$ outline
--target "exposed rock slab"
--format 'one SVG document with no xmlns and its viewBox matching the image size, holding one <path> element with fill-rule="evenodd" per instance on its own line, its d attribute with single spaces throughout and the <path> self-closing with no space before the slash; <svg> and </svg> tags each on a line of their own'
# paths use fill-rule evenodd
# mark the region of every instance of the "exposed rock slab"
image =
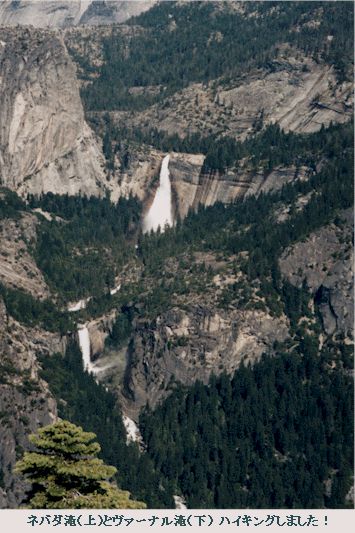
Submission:
<svg viewBox="0 0 355 533">
<path fill-rule="evenodd" d="M 12 471 L 16 462 L 21 456 L 23 451 L 29 448 L 28 435 L 34 432 L 39 428 L 54 421 L 57 417 L 56 402 L 50 394 L 47 385 L 39 376 L 39 365 L 36 357 L 38 354 L 49 355 L 55 352 L 65 352 L 65 341 L 55 334 L 49 333 L 37 328 L 27 328 L 17 322 L 8 315 L 2 299 L 0 299 L 0 443 L 0 467 L 3 481 L 0 490 L 0 508 L 17 508 L 24 494 L 24 484 Z"/>
<path fill-rule="evenodd" d="M 152 408 L 173 389 L 173 382 L 180 382 L 186 385 L 192 385 L 197 379 L 206 383 L 212 373 L 217 375 L 224 371 L 231 373 L 237 368 L 242 360 L 255 360 L 264 352 L 270 351 L 275 340 L 282 341 L 289 335 L 286 319 L 272 317 L 265 312 L 256 310 L 240 311 L 227 311 L 199 305 L 193 306 L 187 311 L 177 308 L 172 309 L 151 323 L 143 323 L 138 326 L 129 349 L 129 361 L 126 374 L 123 401 L 125 412 L 135 419 L 147 400 Z"/>
<path fill-rule="evenodd" d="M 171 135 L 176 134 L 183 138 L 189 134 L 198 132 L 202 135 L 221 132 L 242 141 L 255 130 L 255 125 L 262 111 L 263 117 L 262 122 L 264 126 L 271 123 L 278 123 L 285 131 L 306 132 L 318 131 L 322 125 L 327 126 L 331 123 L 350 121 L 353 110 L 352 86 L 350 82 L 338 83 L 333 69 L 324 63 L 318 63 L 291 50 L 287 56 L 281 56 L 270 65 L 269 69 L 260 69 L 249 72 L 244 76 L 230 82 L 228 90 L 218 86 L 218 80 L 208 85 L 194 83 L 165 100 L 131 116 L 127 113 L 117 114 L 116 118 L 127 124 L 144 129 L 154 127 Z"/>
<path fill-rule="evenodd" d="M 39 28 L 44 27 L 64 28 L 79 25 L 92 25 L 111 24 L 124 21 L 147 10 L 154 5 L 155 0 L 135 1 L 122 1 L 102 0 L 98 1 L 90 0 L 22 0 L 18 1 L 6 0 L 2 0 L 0 4 L 0 25 L 16 26 L 17 24 L 24 25 L 32 25 Z"/>
<path fill-rule="evenodd" d="M 44 299 L 49 296 L 49 290 L 42 273 L 38 268 L 28 249 L 29 244 L 33 246 L 36 239 L 36 228 L 38 221 L 35 215 L 25 213 L 19 220 L 5 219 L 0 221 L 0 282 L 11 288 L 23 290 L 32 294 L 35 298 Z"/>
<path fill-rule="evenodd" d="M 285 251 L 280 260 L 281 273 L 294 285 L 300 287 L 305 280 L 319 307 L 322 317 L 324 330 L 328 335 L 337 332 L 341 332 L 348 336 L 353 337 L 354 310 L 353 305 L 353 293 L 354 289 L 353 270 L 352 224 L 353 220 L 352 210 L 341 212 L 339 225 L 331 224 L 313 233 L 303 242 L 297 243 Z"/>
<path fill-rule="evenodd" d="M 30 193 L 39 195 L 43 192 L 94 195 L 103 194 L 107 186 L 104 170 L 104 159 L 99 145 L 85 121 L 74 67 L 60 35 L 49 31 L 19 28 L 2 30 L 2 42 L 0 46 L 0 183 L 24 195 Z"/>
</svg>

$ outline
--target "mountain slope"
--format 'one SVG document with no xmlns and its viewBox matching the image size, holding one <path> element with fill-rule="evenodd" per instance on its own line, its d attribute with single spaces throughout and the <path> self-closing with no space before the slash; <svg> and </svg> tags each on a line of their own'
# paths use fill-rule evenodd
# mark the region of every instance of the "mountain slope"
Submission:
<svg viewBox="0 0 355 533">
<path fill-rule="evenodd" d="M 351 378 L 353 349 L 352 298 L 353 127 L 352 116 L 352 7 L 349 3 L 301 2 L 162 2 L 125 25 L 72 27 L 65 29 L 6 28 L 1 30 L 0 141 L 0 236 L 1 362 L 3 373 L 0 395 L 1 438 L 7 443 L 0 455 L 1 506 L 18 506 L 24 489 L 11 472 L 17 455 L 28 448 L 28 432 L 58 415 L 97 433 L 105 461 L 118 467 L 118 482 L 152 507 L 170 507 L 176 494 L 186 499 L 189 507 L 348 507 L 352 472 L 352 395 Z M 143 233 L 144 221 L 160 187 L 164 159 L 164 183 L 169 182 L 169 211 L 175 224 L 153 233 Z M 145 442 L 128 444 L 122 413 L 138 423 Z M 86 13 L 95 18 L 99 5 L 91 3 Z"/>
<path fill-rule="evenodd" d="M 75 71 L 60 35 L 42 30 L 16 28 L 2 30 L 0 48 L 0 66 L 2 77 L 0 92 L 0 162 L 0 183 L 24 195 L 31 193 L 39 194 L 50 191 L 59 193 L 103 195 L 107 184 L 103 167 L 104 163 L 101 149 L 85 120 L 76 80 Z"/>
<path fill-rule="evenodd" d="M 137 1 L 132 2 L 128 1 L 92 0 L 22 0 L 18 1 L 8 0 L 1 0 L 0 5 L 0 25 L 6 26 L 27 25 L 31 25 L 39 28 L 44 27 L 64 28 L 79 25 L 99 25 L 123 22 L 131 17 L 147 10 L 155 3 L 155 0 Z"/>
</svg>

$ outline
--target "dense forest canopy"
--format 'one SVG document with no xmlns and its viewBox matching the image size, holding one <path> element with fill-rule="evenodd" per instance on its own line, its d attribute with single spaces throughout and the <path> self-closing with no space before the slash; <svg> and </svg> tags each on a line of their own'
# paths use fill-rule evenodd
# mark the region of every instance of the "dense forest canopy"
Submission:
<svg viewBox="0 0 355 533">
<path fill-rule="evenodd" d="M 248 261 L 241 261 L 239 267 L 251 281 L 258 279 L 260 295 L 264 296 L 271 311 L 277 314 L 281 313 L 283 296 L 279 299 L 280 288 L 277 259 L 287 246 L 304 238 L 312 231 L 335 219 L 339 211 L 351 207 L 353 190 L 353 124 L 332 126 L 312 134 L 285 134 L 276 126 L 272 126 L 244 143 L 237 143 L 233 158 L 247 157 L 264 166 L 265 173 L 276 165 L 284 164 L 305 165 L 309 170 L 308 180 L 297 180 L 284 186 L 280 191 L 238 200 L 227 206 L 218 203 L 206 208 L 201 206 L 196 213 L 191 212 L 184 221 L 162 233 L 141 235 L 140 204 L 134 199 L 120 200 L 116 206 L 107 199 L 69 197 L 50 194 L 29 199 L 29 207 L 39 207 L 57 216 L 51 221 L 41 218 L 34 255 L 50 286 L 62 302 L 71 301 L 86 296 L 92 296 L 87 312 L 93 316 L 116 307 L 123 311 L 112 337 L 119 345 L 118 332 L 124 339 L 129 336 L 134 315 L 132 301 L 139 304 L 139 314 L 153 316 L 168 308 L 172 293 L 187 291 L 183 276 L 171 282 L 160 276 L 168 257 L 178 258 L 198 250 L 223 253 L 227 256 L 248 251 Z M 50 313 L 51 303 L 38 303 L 26 295 L 3 289 L 11 313 L 17 317 L 18 298 L 26 299 L 29 311 L 24 314 L 23 319 L 43 321 L 44 313 Z M 145 278 L 124 285 L 115 296 L 110 296 L 109 289 L 113 287 L 115 276 L 129 260 L 145 271 Z M 309 201 L 301 211 L 293 207 L 287 220 L 275 224 L 275 213 L 280 205 L 294 206 L 300 196 L 309 196 Z M 238 291 L 231 286 L 225 296 L 224 305 L 235 299 Z M 197 271 L 191 275 L 197 288 L 207 280 Z M 130 302 L 130 311 L 124 311 Z M 61 328 L 70 328 L 68 323 Z"/>
<path fill-rule="evenodd" d="M 104 61 L 97 79 L 83 89 L 82 94 L 86 108 L 90 110 L 105 110 L 142 108 L 194 82 L 206 83 L 217 78 L 222 78 L 225 82 L 242 74 L 252 67 L 264 67 L 277 57 L 281 45 L 286 43 L 306 54 L 335 66 L 340 80 L 351 77 L 353 21 L 353 12 L 351 2 L 245 2 L 241 12 L 230 2 L 187 2 L 183 4 L 172 2 L 161 2 L 150 10 L 130 20 L 130 24 L 141 26 L 144 30 L 132 35 L 123 34 L 119 28 L 104 40 Z M 157 94 L 148 91 L 139 96 L 132 94 L 128 89 L 136 87 L 159 87 Z M 331 34 L 332 40 L 326 39 Z"/>
<path fill-rule="evenodd" d="M 347 254 L 352 246 L 347 218 L 353 206 L 353 121 L 321 127 L 314 133 L 285 132 L 276 124 L 264 125 L 262 110 L 242 141 L 222 126 L 216 130 L 187 133 L 185 137 L 163 131 L 153 124 L 143 128 L 127 121 L 115 122 L 109 111 L 128 111 L 130 116 L 197 82 L 226 88 L 235 87 L 252 68 L 274 73 L 281 53 L 298 54 L 334 68 L 338 85 L 352 77 L 353 45 L 353 5 L 349 2 L 161 2 L 123 27 L 117 25 L 102 38 L 103 61 L 90 79 L 90 64 L 77 55 L 76 59 L 87 78 L 82 85 L 83 104 L 93 126 L 101 133 L 107 173 L 118 181 L 130 165 L 130 147 L 205 155 L 200 175 L 215 180 L 244 171 L 265 181 L 273 171 L 292 171 L 294 179 L 265 193 L 241 195 L 229 204 L 200 205 L 166 230 L 142 234 L 142 216 L 145 206 L 135 197 L 121 197 L 115 204 L 108 195 L 102 198 L 49 194 L 22 198 L 4 188 L 0 188 L 0 224 L 29 212 L 38 219 L 36 238 L 25 243 L 49 287 L 49 298 L 41 302 L 26 292 L 0 284 L 0 295 L 10 316 L 28 328 L 38 326 L 67 339 L 65 355 L 39 356 L 40 375 L 57 401 L 59 416 L 96 434 L 101 445 L 100 458 L 117 468 L 116 482 L 153 509 L 174 507 L 174 495 L 182 495 L 190 508 L 347 508 L 353 473 L 353 421 L 352 348 L 342 332 L 327 336 L 321 319 L 322 289 L 314 295 L 304 276 L 297 286 L 282 274 L 279 261 L 284 252 L 326 226 L 347 231 L 342 238 Z M 289 334 L 284 342 L 272 341 L 259 360 L 241 366 L 230 376 L 216 368 L 209 381 L 188 387 L 172 378 L 168 392 L 154 410 L 147 405 L 139 419 L 145 449 L 128 442 L 116 389 L 112 393 L 85 370 L 75 331 L 79 325 L 110 313 L 103 338 L 103 353 L 116 357 L 121 349 L 128 359 L 142 323 L 154 337 L 154 324 L 174 307 L 191 313 L 193 297 L 221 313 L 259 311 L 272 320 L 283 320 Z M 214 279 L 217 270 L 196 260 L 197 255 L 214 257 L 225 277 L 234 276 L 219 292 Z M 87 307 L 74 314 L 67 311 L 68 303 L 86 297 Z M 184 348 L 190 341 L 186 335 L 165 343 L 167 352 L 174 341 Z M 114 173 L 119 152 L 121 176 Z M 124 374 L 121 394 L 129 391 Z"/>
<path fill-rule="evenodd" d="M 115 277 L 121 266 L 131 257 L 133 245 L 130 241 L 140 219 L 141 205 L 135 198 L 121 199 L 115 205 L 107 198 L 102 199 L 94 198 L 62 196 L 49 193 L 41 198 L 29 197 L 30 207 L 41 207 L 59 217 L 51 221 L 42 220 L 37 239 L 35 255 L 38 265 L 45 275 L 51 287 L 66 299 L 70 300 L 95 294 L 109 293 L 109 289 L 114 287 Z"/>
<path fill-rule="evenodd" d="M 185 495 L 189 508 L 304 508 L 343 507 L 346 496 L 351 486 L 351 475 L 353 468 L 353 388 L 351 376 L 343 371 L 342 365 L 333 369 L 328 365 L 332 357 L 331 348 L 324 349 L 320 357 L 312 339 L 306 337 L 294 353 L 280 353 L 275 357 L 266 356 L 252 367 L 242 365 L 232 378 L 226 375 L 211 378 L 208 387 L 199 382 L 189 389 L 180 386 L 166 401 L 153 412 L 148 409 L 141 416 L 141 425 L 148 452 L 158 469 L 175 484 L 176 489 Z"/>
</svg>

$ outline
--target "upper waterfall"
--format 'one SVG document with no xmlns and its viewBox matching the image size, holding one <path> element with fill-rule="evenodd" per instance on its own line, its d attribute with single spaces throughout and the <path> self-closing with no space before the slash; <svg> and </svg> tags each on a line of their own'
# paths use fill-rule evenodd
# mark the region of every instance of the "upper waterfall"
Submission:
<svg viewBox="0 0 355 533">
<path fill-rule="evenodd" d="M 168 165 L 170 156 L 166 155 L 163 159 L 160 174 L 160 183 L 155 195 L 154 200 L 149 210 L 143 220 L 143 233 L 146 233 L 152 230 L 155 231 L 160 227 L 163 232 L 166 225 L 172 226 L 173 224 L 171 193 L 171 185 Z"/>
</svg>

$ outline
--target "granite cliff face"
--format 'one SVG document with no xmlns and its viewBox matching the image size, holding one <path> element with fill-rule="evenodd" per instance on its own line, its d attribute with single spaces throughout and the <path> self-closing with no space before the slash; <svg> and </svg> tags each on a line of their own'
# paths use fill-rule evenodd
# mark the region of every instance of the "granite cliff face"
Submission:
<svg viewBox="0 0 355 533">
<path fill-rule="evenodd" d="M 103 194 L 107 184 L 103 168 L 104 162 L 100 146 L 85 121 L 74 68 L 61 37 L 58 33 L 39 30 L 16 28 L 18 29 L 2 29 L 0 44 L 0 70 L 1 74 L 0 99 L 0 183 L 22 195 L 29 193 L 38 195 L 43 192 L 95 195 Z"/>
<path fill-rule="evenodd" d="M 193 83 L 184 89 L 142 111 L 115 111 L 108 113 L 113 126 L 133 129 L 148 133 L 154 128 L 164 135 L 177 135 L 182 139 L 191 134 L 218 134 L 222 128 L 225 134 L 242 142 L 255 132 L 255 126 L 258 121 L 261 129 L 277 122 L 285 132 L 311 133 L 335 123 L 343 123 L 350 120 L 353 110 L 352 87 L 350 82 L 339 82 L 332 67 L 314 60 L 286 47 L 268 68 L 255 69 L 234 80 L 230 80 L 227 89 L 216 81 L 208 84 Z M 196 209 L 199 204 L 211 205 L 217 202 L 230 203 L 237 197 L 280 189 L 284 184 L 296 179 L 305 179 L 308 169 L 285 168 L 279 167 L 266 174 L 260 169 L 252 169 L 246 160 L 239 162 L 237 168 L 230 168 L 223 172 L 203 172 L 204 155 L 200 154 L 178 153 L 173 152 L 170 156 L 169 166 L 174 194 L 174 208 L 183 219 L 190 208 Z M 134 146 L 130 147 L 130 158 L 124 170 L 117 159 L 114 173 L 118 183 L 114 193 L 115 198 L 121 195 L 136 194 L 145 202 L 149 201 L 149 192 L 153 186 L 157 168 L 165 154 L 147 146 Z M 99 121 L 100 111 L 88 116 Z"/>
<path fill-rule="evenodd" d="M 37 216 L 27 213 L 18 220 L 5 219 L 0 221 L 0 282 L 8 287 L 22 290 L 41 300 L 49 297 L 49 290 L 42 274 L 30 253 L 29 249 L 36 239 L 36 229 L 38 221 Z"/>
<path fill-rule="evenodd" d="M 46 384 L 39 376 L 38 355 L 48 356 L 55 352 L 65 352 L 65 341 L 56 334 L 46 332 L 38 328 L 31 328 L 25 327 L 8 315 L 3 301 L 0 297 L 0 440 L 1 444 L 0 449 L 0 508 L 16 508 L 23 497 L 24 491 L 24 484 L 12 472 L 15 463 L 21 457 L 24 450 L 29 448 L 28 435 L 36 431 L 40 427 L 55 421 L 57 414 L 56 402 L 51 395 Z"/>
<path fill-rule="evenodd" d="M 300 169 L 293 167 L 277 167 L 266 175 L 262 170 L 253 170 L 246 168 L 233 169 L 222 173 L 217 171 L 211 172 L 204 172 L 202 167 L 204 159 L 203 155 L 173 154 L 170 160 L 170 169 L 176 209 L 181 218 L 185 217 L 191 207 L 195 211 L 199 205 L 209 206 L 219 202 L 226 204 L 233 202 L 236 198 L 279 190 L 287 183 L 297 180 L 306 179 L 308 169 L 304 167 Z"/>
<path fill-rule="evenodd" d="M 223 173 L 217 171 L 211 172 L 204 172 L 203 165 L 205 158 L 204 154 L 195 154 L 170 152 L 169 168 L 172 192 L 173 211 L 176 219 L 177 214 L 183 220 L 190 209 L 196 210 L 199 205 L 210 206 L 217 202 L 227 204 L 233 202 L 236 198 L 279 190 L 284 185 L 295 180 L 305 180 L 309 171 L 308 167 L 278 167 L 266 174 L 261 170 L 251 169 L 248 164 L 237 169 L 230 169 Z M 110 183 L 111 191 L 111 199 L 115 201 L 122 196 L 127 197 L 131 194 L 138 197 L 143 203 L 144 214 L 149 207 L 159 182 L 158 178 L 162 161 L 166 154 L 154 149 L 148 151 L 144 149 L 138 149 L 130 152 L 130 157 L 128 168 L 121 170 L 117 163 L 116 183 Z"/>
<path fill-rule="evenodd" d="M 313 233 L 303 242 L 298 243 L 286 250 L 280 259 L 280 269 L 286 279 L 296 286 L 301 287 L 305 281 L 314 298 L 314 302 L 318 306 L 322 321 L 324 332 L 329 335 L 342 333 L 351 342 L 353 338 L 354 315 L 353 302 L 354 281 L 353 274 L 353 214 L 352 209 L 339 214 L 337 223 L 328 225 Z"/>
<path fill-rule="evenodd" d="M 79 25 L 97 25 L 118 23 L 123 22 L 131 17 L 145 11 L 155 4 L 154 0 L 139 1 L 85 0 L 22 0 L 18 1 L 8 0 L 2 0 L 0 3 L 0 25 L 14 26 L 19 25 L 32 25 L 36 27 L 47 27 L 64 28 Z"/>
<path fill-rule="evenodd" d="M 242 360 L 256 361 L 264 352 L 272 351 L 274 341 L 283 341 L 288 335 L 287 321 L 283 318 L 276 319 L 266 312 L 257 310 L 243 311 L 237 309 L 225 311 L 209 305 L 192 305 L 186 310 L 172 307 L 169 311 L 152 322 L 138 324 L 128 350 L 128 363 L 126 371 L 122 402 L 128 415 L 136 419 L 140 410 L 148 402 L 153 409 L 172 389 L 176 381 L 190 386 L 197 380 L 207 383 L 211 374 L 217 375 L 224 371 L 230 374 L 238 367 Z"/>
</svg>

